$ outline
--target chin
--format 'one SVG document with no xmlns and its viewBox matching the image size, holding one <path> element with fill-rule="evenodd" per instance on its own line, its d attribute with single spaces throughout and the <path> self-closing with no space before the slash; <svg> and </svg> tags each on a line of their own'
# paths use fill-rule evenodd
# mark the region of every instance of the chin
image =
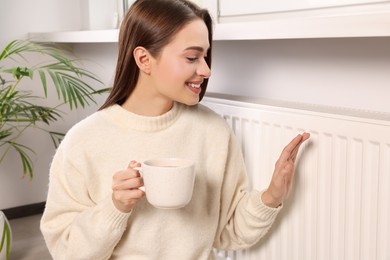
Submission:
<svg viewBox="0 0 390 260">
<path fill-rule="evenodd" d="M 199 98 L 195 99 L 183 100 L 178 100 L 178 102 L 184 104 L 188 106 L 193 106 L 198 104 L 199 102 Z"/>
</svg>

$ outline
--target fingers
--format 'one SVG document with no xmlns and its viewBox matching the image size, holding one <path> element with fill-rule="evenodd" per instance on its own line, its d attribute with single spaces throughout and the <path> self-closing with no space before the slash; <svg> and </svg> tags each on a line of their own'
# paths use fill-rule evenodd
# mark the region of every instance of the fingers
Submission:
<svg viewBox="0 0 390 260">
<path fill-rule="evenodd" d="M 282 152 L 280 156 L 278 161 L 281 162 L 283 162 L 288 161 L 291 156 L 291 154 L 302 139 L 302 137 L 301 135 L 297 135 L 287 146 L 286 145 Z"/>
<path fill-rule="evenodd" d="M 270 206 L 277 206 L 286 199 L 290 191 L 292 185 L 293 179 L 295 173 L 294 166 L 297 155 L 300 147 L 311 135 L 307 133 L 303 133 L 296 136 L 283 150 L 280 156 L 275 165 L 275 170 L 266 194 L 262 198 L 265 203 Z"/>
<path fill-rule="evenodd" d="M 307 140 L 310 136 L 310 134 L 308 133 L 304 133 L 296 136 L 283 150 L 279 159 L 282 162 L 286 161 L 291 160 L 294 162 L 298 153 L 300 147 L 303 142 Z"/>
<path fill-rule="evenodd" d="M 135 178 L 130 178 L 120 182 L 116 183 L 113 184 L 112 189 L 115 191 L 122 190 L 126 190 L 137 189 L 143 186 L 143 181 L 142 177 L 133 177 Z"/>
<path fill-rule="evenodd" d="M 290 158 L 294 163 L 296 158 L 296 157 L 298 153 L 299 149 L 302 144 L 303 143 L 308 139 L 310 138 L 310 134 L 308 133 L 304 133 L 303 132 L 302 137 L 300 141 L 295 147 L 292 151 L 291 154 Z"/>
<path fill-rule="evenodd" d="M 124 181 L 135 178 L 140 177 L 140 173 L 136 170 L 132 169 L 127 169 L 118 172 L 114 174 L 113 179 L 113 183 L 120 183 L 118 182 Z"/>
<path fill-rule="evenodd" d="M 118 172 L 114 174 L 113 178 L 113 182 L 112 189 L 115 191 L 120 190 L 137 189 L 142 186 L 143 186 L 143 179 L 140 174 L 138 170 L 133 169 L 133 167 L 139 167 L 140 163 L 133 161 L 131 162 L 130 162 L 127 169 Z"/>
<path fill-rule="evenodd" d="M 120 201 L 125 204 L 127 203 L 131 203 L 129 202 L 132 201 L 136 202 L 139 198 L 143 197 L 144 193 L 142 190 L 136 189 L 132 189 L 134 190 L 120 190 L 114 193 L 114 195 L 113 195 L 116 200 Z"/>
<path fill-rule="evenodd" d="M 137 162 L 133 161 L 129 163 L 128 168 L 117 172 L 113 176 L 113 180 L 112 189 L 113 191 L 112 196 L 113 202 L 117 209 L 123 212 L 129 212 L 134 206 L 138 201 L 141 198 L 145 195 L 145 192 L 138 188 L 143 187 L 143 179 L 140 175 L 139 171 L 133 168 L 135 167 L 139 167 L 141 164 Z"/>
<path fill-rule="evenodd" d="M 294 148 L 290 154 L 290 155 L 288 159 L 293 161 L 294 163 L 296 158 L 296 157 L 299 151 L 299 149 L 302 143 L 303 143 L 302 140 L 301 138 L 301 140 Z"/>
<path fill-rule="evenodd" d="M 142 166 L 141 165 L 141 163 L 137 162 L 133 160 L 133 161 L 130 162 L 128 166 L 128 168 L 132 169 L 133 168 Z"/>
<path fill-rule="evenodd" d="M 114 174 L 113 179 L 117 181 L 124 180 L 132 178 L 139 177 L 140 175 L 139 171 L 133 168 L 135 167 L 139 167 L 141 164 L 137 162 L 133 161 L 131 161 L 128 166 L 128 168 L 117 172 L 117 173 Z"/>
</svg>

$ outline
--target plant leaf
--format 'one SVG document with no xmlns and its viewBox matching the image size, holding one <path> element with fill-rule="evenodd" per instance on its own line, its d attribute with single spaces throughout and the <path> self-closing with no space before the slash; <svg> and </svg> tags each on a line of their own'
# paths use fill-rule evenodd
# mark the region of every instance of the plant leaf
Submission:
<svg viewBox="0 0 390 260">
<path fill-rule="evenodd" d="M 30 157 L 27 153 L 26 151 L 34 152 L 33 151 L 31 148 L 20 144 L 14 143 L 12 145 L 13 147 L 18 153 L 20 157 L 21 163 L 22 161 L 23 171 L 23 177 L 24 177 L 28 174 L 30 178 L 31 181 L 33 177 L 33 172 L 32 165 L 33 165 L 32 161 Z"/>
<path fill-rule="evenodd" d="M 57 45 L 20 40 L 16 40 L 9 43 L 0 53 L 0 159 L 0 163 L 2 162 L 10 150 L 15 151 L 19 156 L 23 169 L 23 176 L 29 175 L 31 180 L 33 176 L 33 162 L 30 156 L 34 151 L 30 148 L 18 142 L 19 138 L 31 127 L 49 134 L 54 145 L 57 148 L 65 134 L 50 131 L 46 125 L 50 125 L 61 118 L 59 107 L 66 104 L 70 109 L 77 108 L 96 103 L 94 95 L 110 92 L 108 88 L 102 89 L 95 89 L 92 84 L 102 84 L 98 77 L 78 64 L 78 60 L 73 56 L 71 52 Z M 18 88 L 20 82 L 32 79 L 38 72 L 40 85 L 43 90 L 43 96 L 35 96 L 29 91 Z M 50 90 L 54 90 L 60 103 L 52 107 L 37 105 L 37 98 L 48 98 Z M 34 53 L 50 59 L 39 64 L 29 65 L 26 53 Z M 5 66 L 1 64 L 7 58 L 18 65 Z"/>
<path fill-rule="evenodd" d="M 53 143 L 55 146 L 55 148 L 59 148 L 58 147 L 65 135 L 64 133 L 50 131 L 49 133 L 53 142 Z"/>
<path fill-rule="evenodd" d="M 47 97 L 47 85 L 46 76 L 44 72 L 40 70 L 38 72 L 40 76 L 40 78 L 44 92 L 44 96 Z"/>
<path fill-rule="evenodd" d="M 4 245 L 5 245 L 6 255 L 6 260 L 8 260 L 10 255 L 11 249 L 11 233 L 10 228 L 6 220 L 4 219 L 3 231 L 1 240 L 0 245 L 0 252 L 4 249 Z"/>
</svg>

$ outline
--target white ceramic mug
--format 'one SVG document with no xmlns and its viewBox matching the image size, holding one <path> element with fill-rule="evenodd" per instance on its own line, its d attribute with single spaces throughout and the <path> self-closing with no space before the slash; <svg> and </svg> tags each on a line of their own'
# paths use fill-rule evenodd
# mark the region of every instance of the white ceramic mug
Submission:
<svg viewBox="0 0 390 260">
<path fill-rule="evenodd" d="M 152 159 L 144 161 L 141 167 L 136 167 L 140 172 L 143 177 L 144 183 L 144 189 L 148 202 L 156 208 L 165 209 L 175 209 L 183 207 L 189 203 L 192 197 L 193 190 L 195 179 L 194 162 L 191 160 L 179 158 L 159 158 L 157 159 Z"/>
</svg>

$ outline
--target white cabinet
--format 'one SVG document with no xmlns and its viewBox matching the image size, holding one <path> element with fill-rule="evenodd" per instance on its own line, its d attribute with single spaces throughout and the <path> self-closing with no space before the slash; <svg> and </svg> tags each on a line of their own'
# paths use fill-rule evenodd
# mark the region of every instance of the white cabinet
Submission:
<svg viewBox="0 0 390 260">
<path fill-rule="evenodd" d="M 366 0 L 298 0 L 293 1 L 287 0 L 260 1 L 254 0 L 247 0 L 240 2 L 232 0 L 219 0 L 219 8 L 218 23 L 215 37 L 219 40 L 281 39 L 294 38 L 324 38 L 347 37 L 373 37 L 390 36 L 390 1 Z"/>
<path fill-rule="evenodd" d="M 248 40 L 271 39 L 306 38 L 364 37 L 377 37 L 390 36 L 390 0 L 385 1 L 373 0 L 279 0 L 268 1 L 248 0 L 239 1 L 235 0 L 192 0 L 201 6 L 209 10 L 215 21 L 214 34 L 214 40 Z M 118 30 L 104 30 L 98 31 L 57 32 L 53 33 L 31 33 L 30 36 L 37 41 L 62 42 L 116 42 L 118 37 Z"/>
<path fill-rule="evenodd" d="M 222 16 L 244 15 L 282 12 L 302 10 L 309 10 L 314 9 L 347 6 L 359 4 L 371 4 L 385 2 L 387 1 L 382 0 L 293 0 L 295 1 L 287 0 L 259 1 L 260 0 L 245 0 L 240 2 L 235 0 L 219 0 L 220 14 Z"/>
</svg>

